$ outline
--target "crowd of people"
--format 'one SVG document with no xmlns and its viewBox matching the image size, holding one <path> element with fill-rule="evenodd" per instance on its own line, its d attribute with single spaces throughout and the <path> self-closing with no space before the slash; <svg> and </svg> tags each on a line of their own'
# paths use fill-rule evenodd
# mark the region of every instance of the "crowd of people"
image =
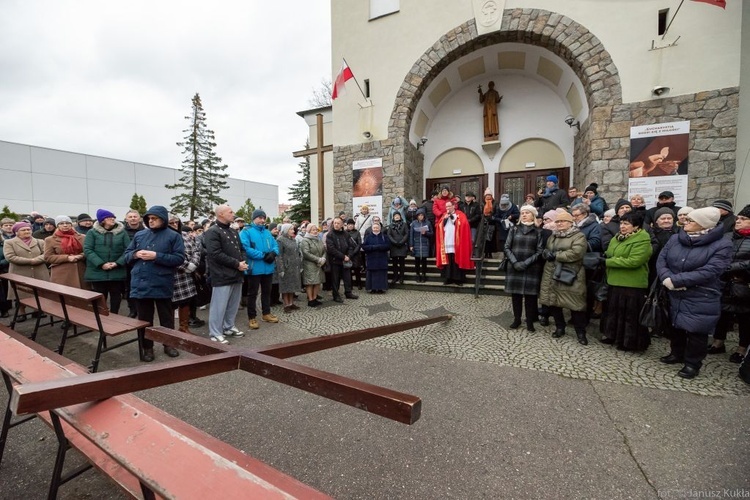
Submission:
<svg viewBox="0 0 750 500">
<path fill-rule="evenodd" d="M 480 203 L 471 191 L 461 200 L 445 185 L 420 204 L 396 196 L 383 220 L 364 204 L 352 218 L 344 212 L 320 224 L 268 223 L 264 210 L 255 210 L 247 223 L 227 205 L 217 206 L 210 220 L 184 222 L 161 206 L 153 206 L 143 216 L 130 210 L 121 223 L 110 210 L 98 209 L 95 219 L 83 213 L 74 221 L 63 215 L 51 219 L 34 212 L 27 220 L 2 219 L 2 270 L 102 293 L 109 301 L 110 310 L 118 314 L 122 300 L 127 300 L 129 315 L 153 324 L 155 313 L 161 325 L 174 329 L 176 312 L 179 330 L 186 332 L 205 323 L 196 316 L 200 306 L 210 304 L 208 326 L 210 340 L 223 343 L 245 334 L 235 323 L 239 308 L 247 307 L 248 327 L 255 331 L 264 323 L 280 322 L 271 307 L 278 304 L 286 314 L 300 309 L 295 300 L 303 293 L 310 309 L 322 305 L 322 290 L 330 290 L 334 302 L 358 299 L 353 287 L 375 294 L 385 293 L 413 270 L 417 282 L 427 281 L 427 259 L 433 256 L 445 285 L 461 286 L 476 261 L 499 252 L 506 275 L 505 290 L 511 297 L 513 320 L 508 327 L 535 332 L 535 322 L 545 327 L 554 321 L 553 338 L 563 337 L 571 324 L 581 345 L 588 345 L 592 319 L 599 319 L 600 341 L 624 351 L 642 352 L 650 346 L 652 336 L 664 336 L 670 340 L 670 351 L 660 359 L 665 364 L 683 364 L 677 375 L 689 379 L 697 376 L 707 355 L 726 353 L 726 334 L 739 324 L 739 344 L 729 357 L 730 362 L 744 363 L 750 339 L 750 204 L 734 215 L 731 201 L 719 200 L 703 208 L 677 207 L 672 192 L 661 192 L 656 207 L 646 208 L 642 195 L 618 200 L 612 210 L 598 194 L 598 185 L 562 190 L 552 174 L 543 189 L 516 205 L 506 193 L 496 201 L 488 189 Z M 668 317 L 656 327 L 645 325 L 640 318 L 653 297 Z M 6 283 L 0 283 L 0 315 L 8 317 L 14 297 Z M 153 342 L 142 338 L 141 360 L 154 360 Z M 15 321 L 22 322 L 28 317 L 21 304 Z M 164 345 L 166 356 L 179 356 L 179 351 Z"/>
</svg>

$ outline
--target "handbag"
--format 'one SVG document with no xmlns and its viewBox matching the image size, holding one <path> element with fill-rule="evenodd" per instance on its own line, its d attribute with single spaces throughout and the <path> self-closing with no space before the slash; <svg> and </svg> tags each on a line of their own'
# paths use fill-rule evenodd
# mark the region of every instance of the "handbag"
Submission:
<svg viewBox="0 0 750 500">
<path fill-rule="evenodd" d="M 500 271 L 507 272 L 509 264 L 509 259 L 508 259 L 504 257 L 501 261 L 498 268 Z"/>
<path fill-rule="evenodd" d="M 746 283 L 741 282 L 737 281 L 733 281 L 729 283 L 729 294 L 730 298 L 740 300 L 746 300 L 750 299 L 750 286 Z"/>
<path fill-rule="evenodd" d="M 205 275 L 200 275 L 197 273 L 193 273 L 193 278 L 196 290 L 195 303 L 196 307 L 201 307 L 209 304 L 211 300 L 212 292 L 212 287 L 208 283 L 206 279 Z"/>
<path fill-rule="evenodd" d="M 597 252 L 585 252 L 583 260 L 583 264 L 584 268 L 590 270 L 594 270 L 598 269 L 601 264 L 601 253 Z"/>
<path fill-rule="evenodd" d="M 552 278 L 556 281 L 568 286 L 573 285 L 577 278 L 577 272 L 568 266 L 567 266 L 560 262 L 558 262 L 555 267 Z"/>
<path fill-rule="evenodd" d="M 659 332 L 667 322 L 668 312 L 664 306 L 663 296 L 661 288 L 662 286 L 657 278 L 652 284 L 648 295 L 639 315 L 639 322 L 642 326 L 653 329 L 655 332 Z"/>
</svg>

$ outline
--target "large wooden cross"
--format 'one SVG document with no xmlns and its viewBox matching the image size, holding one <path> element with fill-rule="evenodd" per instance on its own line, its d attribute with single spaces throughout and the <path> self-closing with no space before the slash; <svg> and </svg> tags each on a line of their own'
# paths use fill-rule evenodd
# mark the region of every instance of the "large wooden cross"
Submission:
<svg viewBox="0 0 750 500">
<path fill-rule="evenodd" d="M 293 152 L 293 157 L 308 157 L 314 154 L 317 154 L 318 180 L 318 221 L 324 220 L 325 216 L 324 203 L 325 205 L 324 178 L 324 153 L 333 151 L 333 145 L 323 145 L 323 113 L 317 113 L 316 118 L 317 140 L 316 147 L 304 150 Z"/>
<path fill-rule="evenodd" d="M 14 388 L 11 397 L 11 409 L 17 414 L 35 413 L 82 403 L 97 401 L 110 397 L 239 369 L 403 423 L 412 424 L 421 416 L 421 401 L 418 397 L 308 367 L 286 360 L 290 357 L 302 355 L 449 320 L 451 316 L 446 315 L 401 323 L 257 348 L 236 349 L 204 338 L 161 327 L 154 327 L 146 329 L 146 336 L 155 341 L 201 356 L 197 359 L 184 359 L 163 363 L 82 375 L 66 379 L 20 385 Z"/>
</svg>

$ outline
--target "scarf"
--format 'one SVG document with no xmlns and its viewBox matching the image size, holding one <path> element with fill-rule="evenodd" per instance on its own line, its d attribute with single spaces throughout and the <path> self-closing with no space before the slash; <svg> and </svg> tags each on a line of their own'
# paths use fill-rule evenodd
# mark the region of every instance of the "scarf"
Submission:
<svg viewBox="0 0 750 500">
<path fill-rule="evenodd" d="M 638 228 L 633 231 L 633 232 L 626 234 L 618 233 L 615 237 L 618 241 L 622 242 L 641 231 L 643 229 L 639 228 Z"/>
<path fill-rule="evenodd" d="M 23 243 L 30 247 L 31 245 L 31 243 L 34 238 L 31 236 L 27 237 L 29 238 L 19 238 Z"/>
<path fill-rule="evenodd" d="M 750 228 L 746 229 L 743 229 L 736 231 L 738 234 L 744 237 L 749 237 L 750 235 Z"/>
<path fill-rule="evenodd" d="M 687 232 L 686 230 L 686 234 L 691 238 L 697 238 L 708 233 L 712 229 L 710 228 L 708 229 L 703 229 L 699 231 L 693 232 Z"/>
<path fill-rule="evenodd" d="M 493 202 L 492 197 L 488 197 L 486 198 L 485 199 L 485 204 L 483 210 L 484 217 L 485 216 L 490 216 L 492 213 L 492 206 Z"/>
<path fill-rule="evenodd" d="M 554 230 L 553 233 L 556 237 L 561 238 L 563 238 L 574 234 L 581 231 L 580 230 L 580 229 L 574 226 L 567 230 Z"/>
<path fill-rule="evenodd" d="M 57 229 L 54 234 L 54 235 L 59 237 L 61 241 L 61 249 L 64 255 L 77 255 L 82 253 L 83 247 L 76 237 L 78 233 L 72 229 L 65 231 Z"/>
<path fill-rule="evenodd" d="M 309 232 L 306 232 L 304 236 L 304 238 L 318 239 L 318 234 L 316 234 L 314 235 Z"/>
</svg>

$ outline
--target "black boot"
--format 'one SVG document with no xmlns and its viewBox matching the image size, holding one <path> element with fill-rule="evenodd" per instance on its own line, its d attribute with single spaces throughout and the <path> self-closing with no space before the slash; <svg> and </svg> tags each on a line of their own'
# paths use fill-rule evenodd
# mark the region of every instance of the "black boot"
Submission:
<svg viewBox="0 0 750 500">
<path fill-rule="evenodd" d="M 526 326 L 527 331 L 531 332 L 535 332 L 536 331 L 533 324 L 533 321 L 528 321 L 527 319 Z"/>
<path fill-rule="evenodd" d="M 584 346 L 588 345 L 588 342 L 585 331 L 578 331 L 580 332 L 576 332 L 579 344 L 584 345 Z"/>
<path fill-rule="evenodd" d="M 563 327 L 557 327 L 555 331 L 552 335 L 553 338 L 559 338 L 565 335 L 565 328 Z"/>
<path fill-rule="evenodd" d="M 549 326 L 549 318 L 544 316 L 542 316 L 541 318 L 540 316 L 539 322 L 540 326 Z"/>
<path fill-rule="evenodd" d="M 517 329 L 521 324 L 522 323 L 521 318 L 516 317 L 514 320 L 509 326 L 510 329 Z"/>
</svg>

